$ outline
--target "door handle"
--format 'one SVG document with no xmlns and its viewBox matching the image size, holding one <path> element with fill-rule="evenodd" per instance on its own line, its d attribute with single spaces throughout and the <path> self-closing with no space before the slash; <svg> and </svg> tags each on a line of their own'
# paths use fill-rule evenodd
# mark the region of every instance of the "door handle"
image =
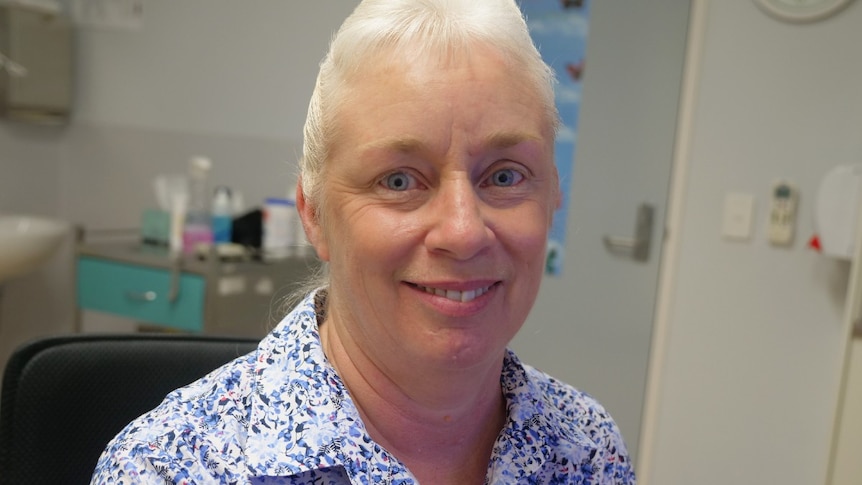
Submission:
<svg viewBox="0 0 862 485">
<path fill-rule="evenodd" d="M 643 203 L 638 206 L 636 217 L 634 237 L 628 237 L 604 236 L 603 241 L 605 246 L 610 252 L 629 255 L 633 260 L 646 262 L 648 260 L 653 223 L 654 207 L 649 204 Z"/>
</svg>

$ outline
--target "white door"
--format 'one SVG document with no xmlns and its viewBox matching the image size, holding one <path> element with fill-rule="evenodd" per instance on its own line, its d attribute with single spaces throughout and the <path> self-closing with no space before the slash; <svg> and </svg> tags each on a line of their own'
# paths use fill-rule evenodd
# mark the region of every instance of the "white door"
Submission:
<svg viewBox="0 0 862 485">
<path fill-rule="evenodd" d="M 674 144 L 690 8 L 690 0 L 592 1 L 573 180 L 562 182 L 570 187 L 569 213 L 563 277 L 547 277 L 529 320 L 512 345 L 523 361 L 537 367 L 595 396 L 610 412 L 620 426 L 632 456 L 636 457 L 644 398 L 666 206 Z M 634 237 L 636 210 L 643 203 L 655 208 L 648 260 L 641 261 L 608 250 L 602 241 L 605 236 L 628 238 Z"/>
</svg>

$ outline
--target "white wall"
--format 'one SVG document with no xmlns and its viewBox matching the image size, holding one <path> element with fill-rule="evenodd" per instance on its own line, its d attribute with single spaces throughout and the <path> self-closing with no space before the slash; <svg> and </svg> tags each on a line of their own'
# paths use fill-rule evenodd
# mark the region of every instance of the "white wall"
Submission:
<svg viewBox="0 0 862 485">
<path fill-rule="evenodd" d="M 81 29 L 77 38 L 80 55 L 75 118 L 77 122 L 116 124 L 176 132 L 220 133 L 258 138 L 299 140 L 319 61 L 325 53 L 330 37 L 356 4 L 357 0 L 316 2 L 273 0 L 257 0 L 251 4 L 226 0 L 147 0 L 141 30 Z"/>
<path fill-rule="evenodd" d="M 697 93 L 695 101 L 684 199 L 676 201 L 683 213 L 679 236 L 679 252 L 668 256 L 676 262 L 667 333 L 652 460 L 643 467 L 652 471 L 641 479 L 652 484 L 711 484 L 748 483 L 817 484 L 825 480 L 832 421 L 838 394 L 841 352 L 846 341 L 842 318 L 848 266 L 825 259 L 804 246 L 813 232 L 812 205 L 820 177 L 835 164 L 862 161 L 862 28 L 862 6 L 857 1 L 838 17 L 812 25 L 787 25 L 767 17 L 748 0 L 711 0 L 707 5 Z M 797 240 L 791 249 L 775 249 L 766 243 L 765 228 L 770 184 L 781 177 L 798 185 L 801 195 Z M 719 238 L 723 199 L 727 192 L 753 193 L 757 199 L 754 239 L 747 243 L 730 243 Z"/>
<path fill-rule="evenodd" d="M 58 162 L 60 154 L 60 145 L 64 130 L 56 127 L 37 127 L 7 122 L 3 122 L 0 126 L 0 212 L 21 212 L 39 215 L 53 215 L 57 207 L 59 180 Z"/>
</svg>

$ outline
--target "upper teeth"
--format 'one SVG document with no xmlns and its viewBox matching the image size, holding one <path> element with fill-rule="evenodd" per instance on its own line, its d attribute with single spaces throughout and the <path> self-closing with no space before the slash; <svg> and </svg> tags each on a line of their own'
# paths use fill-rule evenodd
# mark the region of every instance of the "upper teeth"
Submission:
<svg viewBox="0 0 862 485">
<path fill-rule="evenodd" d="M 449 290 L 420 286 L 425 292 L 446 298 L 454 301 L 467 302 L 471 301 L 487 292 L 491 286 L 465 291 Z"/>
</svg>

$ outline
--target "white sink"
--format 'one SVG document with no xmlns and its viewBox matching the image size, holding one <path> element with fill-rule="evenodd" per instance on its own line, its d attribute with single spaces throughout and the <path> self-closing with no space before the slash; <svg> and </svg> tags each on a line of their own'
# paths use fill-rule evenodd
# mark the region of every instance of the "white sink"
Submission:
<svg viewBox="0 0 862 485">
<path fill-rule="evenodd" d="M 35 269 L 50 258 L 70 229 L 70 224 L 62 221 L 30 216 L 0 215 L 0 282 L 25 274 Z"/>
</svg>

